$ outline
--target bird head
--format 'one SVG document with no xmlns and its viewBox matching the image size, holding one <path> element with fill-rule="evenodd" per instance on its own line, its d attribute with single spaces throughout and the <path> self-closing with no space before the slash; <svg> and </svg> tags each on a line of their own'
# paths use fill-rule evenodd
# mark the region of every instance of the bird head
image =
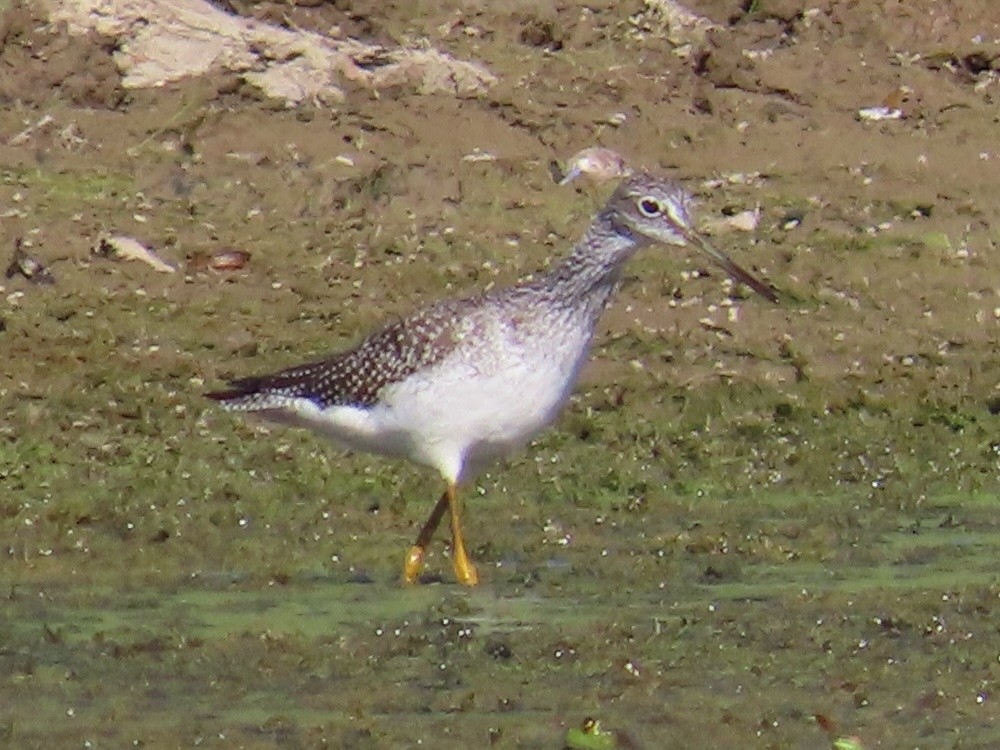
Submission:
<svg viewBox="0 0 1000 750">
<path fill-rule="evenodd" d="M 772 302 L 778 302 L 777 292 L 770 285 L 758 279 L 710 244 L 695 228 L 691 216 L 694 199 L 684 188 L 675 182 L 644 173 L 639 173 L 626 178 L 618 187 L 608 203 L 611 221 L 617 229 L 652 242 L 676 246 L 690 246 L 702 252 L 736 281 L 744 284 Z"/>
</svg>

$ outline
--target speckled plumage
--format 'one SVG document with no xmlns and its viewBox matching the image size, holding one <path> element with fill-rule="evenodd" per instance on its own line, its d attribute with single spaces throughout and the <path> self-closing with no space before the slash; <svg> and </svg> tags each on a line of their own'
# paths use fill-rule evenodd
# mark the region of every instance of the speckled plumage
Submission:
<svg viewBox="0 0 1000 750">
<path fill-rule="evenodd" d="M 640 248 L 655 242 L 671 245 L 694 245 L 735 277 L 773 301 L 774 291 L 706 244 L 694 230 L 689 217 L 691 197 L 675 183 L 642 173 L 625 178 L 580 241 L 563 261 L 533 280 L 480 296 L 442 301 L 385 326 L 352 349 L 322 360 L 267 375 L 234 380 L 228 390 L 208 395 L 230 410 L 251 412 L 271 421 L 306 427 L 356 449 L 405 458 L 437 469 L 449 485 L 408 557 L 406 577 L 411 581 L 419 571 L 424 549 L 446 506 L 451 510 L 456 571 L 464 583 L 476 582 L 475 567 L 466 559 L 455 508 L 455 488 L 493 460 L 506 455 L 552 422 L 569 396 L 587 354 L 596 323 L 615 290 L 625 263 Z"/>
<path fill-rule="evenodd" d="M 290 398 L 308 398 L 321 408 L 337 406 L 368 407 L 376 404 L 384 387 L 402 380 L 417 371 L 435 364 L 447 355 L 457 343 L 452 324 L 457 313 L 458 304 L 452 303 L 429 308 L 392 323 L 365 339 L 359 346 L 318 361 L 288 368 L 270 375 L 249 377 L 231 381 L 229 390 L 209 395 L 224 404 L 227 409 L 238 411 L 260 411 L 282 407 Z"/>
</svg>

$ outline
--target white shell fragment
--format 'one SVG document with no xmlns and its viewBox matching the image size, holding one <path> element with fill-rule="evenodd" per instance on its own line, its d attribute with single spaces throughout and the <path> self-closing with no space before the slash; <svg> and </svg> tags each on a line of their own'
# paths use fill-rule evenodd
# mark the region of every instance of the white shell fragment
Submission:
<svg viewBox="0 0 1000 750">
<path fill-rule="evenodd" d="M 878 106 L 874 107 L 869 107 L 858 109 L 858 118 L 863 121 L 875 121 L 896 120 L 904 118 L 902 110 L 885 106 Z"/>
<path fill-rule="evenodd" d="M 756 230 L 760 221 L 760 208 L 745 210 L 725 219 L 725 225 L 731 229 L 739 231 L 752 232 Z"/>
<path fill-rule="evenodd" d="M 564 176 L 559 182 L 560 185 L 566 185 L 580 175 L 586 175 L 598 182 L 602 182 L 631 174 L 631 170 L 627 166 L 624 158 L 617 152 L 611 149 L 602 147 L 589 147 L 580 151 L 568 160 Z"/>
<path fill-rule="evenodd" d="M 109 258 L 141 261 L 151 266 L 159 272 L 172 273 L 176 271 L 175 267 L 160 258 L 151 250 L 132 237 L 120 236 L 102 236 L 92 251 L 94 255 Z"/>
<path fill-rule="evenodd" d="M 36 133 L 44 130 L 55 121 L 52 114 L 47 114 L 34 123 L 29 125 L 20 132 L 8 140 L 8 145 L 15 146 L 20 146 L 27 142 Z"/>
<path fill-rule="evenodd" d="M 467 154 L 462 157 L 462 162 L 469 162 L 473 163 L 478 162 L 495 162 L 497 159 L 496 155 L 486 151 L 482 151 L 477 146 L 471 153 Z"/>
</svg>

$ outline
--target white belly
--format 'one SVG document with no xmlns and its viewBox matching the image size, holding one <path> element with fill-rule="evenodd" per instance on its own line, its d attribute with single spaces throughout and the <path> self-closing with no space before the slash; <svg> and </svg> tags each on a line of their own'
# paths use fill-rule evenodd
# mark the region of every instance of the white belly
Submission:
<svg viewBox="0 0 1000 750">
<path fill-rule="evenodd" d="M 433 381 L 415 377 L 386 395 L 386 410 L 376 407 L 374 417 L 383 419 L 384 423 L 405 426 L 418 450 L 410 458 L 438 468 L 460 480 L 471 476 L 489 462 L 520 447 L 554 420 L 568 398 L 576 379 L 579 363 L 545 359 L 533 359 L 530 366 L 524 362 L 513 362 L 486 375 L 470 367 L 448 370 L 446 375 L 427 373 Z"/>
</svg>

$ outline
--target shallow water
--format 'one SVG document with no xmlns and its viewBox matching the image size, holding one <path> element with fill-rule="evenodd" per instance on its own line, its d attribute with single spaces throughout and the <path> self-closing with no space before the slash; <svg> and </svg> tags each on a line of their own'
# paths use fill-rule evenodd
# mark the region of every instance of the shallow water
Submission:
<svg viewBox="0 0 1000 750">
<path fill-rule="evenodd" d="M 0 551 L 0 747 L 562 747 L 566 730 L 592 717 L 619 734 L 621 747 L 816 748 L 856 735 L 864 748 L 996 748 L 999 444 L 1000 278 L 994 261 L 1000 205 L 995 163 L 998 13 L 993 2 L 885 4 L 876 15 L 863 3 L 820 0 L 807 13 L 789 3 L 690 2 L 720 26 L 692 56 L 646 8 L 600 1 L 586 10 L 530 5 L 388 4 L 252 5 L 294 26 L 396 41 L 416 39 L 491 68 L 499 83 L 482 97 L 423 96 L 404 85 L 379 93 L 351 90 L 342 106 L 283 110 L 222 75 L 147 92 L 122 89 L 108 41 L 68 36 L 16 2 L 6 8 L 0 84 L 0 205 L 9 249 L 15 237 L 52 271 L 56 284 L 40 286 L 17 274 L 0 280 Z M 473 592 L 455 586 L 444 541 L 432 544 L 423 586 L 400 586 L 401 557 L 441 490 L 439 480 L 413 467 L 339 452 L 308 434 L 254 426 L 220 412 L 201 395 L 231 377 L 281 368 L 349 345 L 381 321 L 436 298 L 507 283 L 546 266 L 578 237 L 609 186 L 553 184 L 549 164 L 592 144 L 616 148 L 633 164 L 678 178 L 699 197 L 698 218 L 717 246 L 782 291 L 779 306 L 746 296 L 681 249 L 644 251 L 631 263 L 576 394 L 556 427 L 464 491 L 466 536 L 485 583 Z M 180 270 L 172 274 L 90 253 L 102 231 L 136 237 Z M 858 109 L 897 99 L 906 117 L 877 124 L 859 119 Z M 250 252 L 244 268 L 213 272 L 202 259 L 224 249 Z M 756 231 L 733 232 L 725 218 L 760 207 Z"/>
<path fill-rule="evenodd" d="M 559 747 L 565 729 L 592 715 L 643 747 L 671 746 L 699 733 L 710 746 L 739 741 L 778 747 L 821 747 L 834 734 L 856 734 L 868 744 L 987 747 L 994 718 L 991 613 L 998 596 L 995 554 L 1000 532 L 973 515 L 943 526 L 868 529 L 864 538 L 877 541 L 879 564 L 834 560 L 857 553 L 846 540 L 825 550 L 831 562 L 801 559 L 791 542 L 781 561 L 760 561 L 738 550 L 700 556 L 704 571 L 685 566 L 686 580 L 656 584 L 648 565 L 638 564 L 633 578 L 619 560 L 601 556 L 578 571 L 574 562 L 512 572 L 500 565 L 483 572 L 490 582 L 474 591 L 433 583 L 406 588 L 390 583 L 345 583 L 343 575 L 308 575 L 276 582 L 256 580 L 242 573 L 199 574 L 155 589 L 122 590 L 110 585 L 20 585 L 11 589 L 3 619 L 7 680 L 8 740 L 18 747 L 60 743 L 239 746 L 492 745 Z"/>
</svg>

